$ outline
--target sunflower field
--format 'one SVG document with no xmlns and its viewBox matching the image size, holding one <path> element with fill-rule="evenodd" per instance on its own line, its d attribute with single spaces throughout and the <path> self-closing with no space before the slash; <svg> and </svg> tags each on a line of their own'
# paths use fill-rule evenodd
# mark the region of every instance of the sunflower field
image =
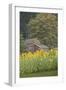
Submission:
<svg viewBox="0 0 66 90">
<path fill-rule="evenodd" d="M 58 69 L 58 53 L 56 49 L 52 49 L 47 52 L 43 50 L 38 50 L 32 53 L 33 52 L 26 52 L 21 54 L 20 57 L 20 76 L 22 77 L 23 74 L 34 73 L 39 72 L 43 72 L 47 71 L 56 70 Z"/>
</svg>

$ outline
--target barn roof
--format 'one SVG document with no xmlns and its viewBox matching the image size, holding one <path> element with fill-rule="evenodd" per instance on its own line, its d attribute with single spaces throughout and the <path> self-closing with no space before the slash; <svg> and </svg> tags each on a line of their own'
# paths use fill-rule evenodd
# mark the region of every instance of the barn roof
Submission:
<svg viewBox="0 0 66 90">
<path fill-rule="evenodd" d="M 34 39 L 26 39 L 25 42 L 26 46 L 27 44 L 31 44 L 31 43 L 36 45 L 41 48 L 49 48 L 45 45 L 41 44 L 39 40 L 36 38 L 32 38 Z"/>
<path fill-rule="evenodd" d="M 25 42 L 27 44 L 31 43 L 40 44 L 40 41 L 36 38 L 32 38 L 34 39 L 26 39 Z"/>
<path fill-rule="evenodd" d="M 45 45 L 41 44 L 40 45 L 36 45 L 43 49 L 44 48 L 49 48 Z"/>
</svg>

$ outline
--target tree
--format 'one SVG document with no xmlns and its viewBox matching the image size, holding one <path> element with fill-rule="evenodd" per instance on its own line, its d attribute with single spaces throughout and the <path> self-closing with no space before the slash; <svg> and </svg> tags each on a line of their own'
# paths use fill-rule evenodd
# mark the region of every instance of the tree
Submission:
<svg viewBox="0 0 66 90">
<path fill-rule="evenodd" d="M 36 13 L 24 12 L 20 12 L 20 33 L 24 34 L 23 35 L 24 40 L 25 39 L 29 38 L 29 28 L 27 26 L 28 21 L 29 22 L 31 18 L 33 19 L 36 15 Z"/>
<path fill-rule="evenodd" d="M 58 18 L 57 14 L 49 13 L 39 13 L 41 14 L 37 14 L 35 18 L 32 19 L 32 17 L 27 25 L 28 28 L 29 26 L 30 34 L 30 38 L 35 38 L 35 37 L 39 39 L 41 43 L 45 44 L 46 45 L 50 48 L 57 48 L 57 44 L 58 32 L 58 25 L 57 27 L 58 23 Z"/>
</svg>

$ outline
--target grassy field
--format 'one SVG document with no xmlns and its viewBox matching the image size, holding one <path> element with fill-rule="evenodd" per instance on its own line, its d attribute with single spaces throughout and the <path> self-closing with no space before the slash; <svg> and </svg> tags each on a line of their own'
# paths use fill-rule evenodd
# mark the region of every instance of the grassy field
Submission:
<svg viewBox="0 0 66 90">
<path fill-rule="evenodd" d="M 29 77 L 43 77 L 47 76 L 45 77 L 50 76 L 57 76 L 58 74 L 57 70 L 53 70 L 51 71 L 44 71 L 38 72 L 27 74 L 22 74 L 21 73 L 20 78 Z"/>
</svg>

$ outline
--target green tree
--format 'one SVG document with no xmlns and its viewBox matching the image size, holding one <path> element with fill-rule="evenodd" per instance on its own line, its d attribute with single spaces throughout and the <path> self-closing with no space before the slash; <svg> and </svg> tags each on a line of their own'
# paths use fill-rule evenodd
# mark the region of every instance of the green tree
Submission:
<svg viewBox="0 0 66 90">
<path fill-rule="evenodd" d="M 55 48 L 53 47 L 57 48 L 57 44 L 58 32 L 57 33 L 58 29 L 58 25 L 57 27 L 58 23 L 58 15 L 57 14 L 47 13 L 39 13 L 41 14 L 37 14 L 35 18 L 32 19 L 31 17 L 31 19 L 27 25 L 29 27 L 30 33 L 30 38 L 35 38 L 35 37 L 39 39 L 41 43 L 45 44 L 46 45 L 50 48 Z"/>
</svg>

